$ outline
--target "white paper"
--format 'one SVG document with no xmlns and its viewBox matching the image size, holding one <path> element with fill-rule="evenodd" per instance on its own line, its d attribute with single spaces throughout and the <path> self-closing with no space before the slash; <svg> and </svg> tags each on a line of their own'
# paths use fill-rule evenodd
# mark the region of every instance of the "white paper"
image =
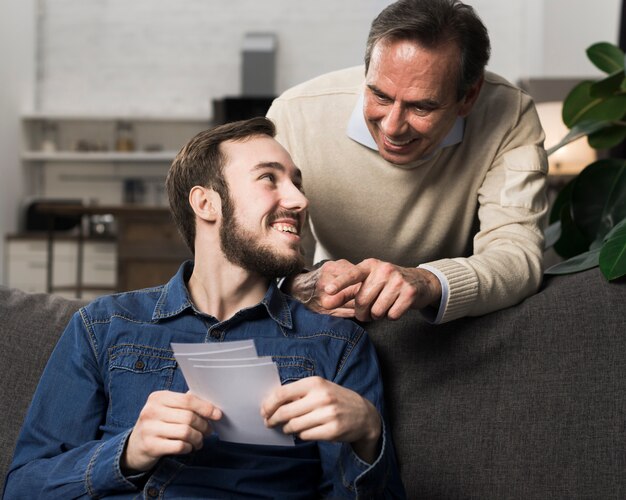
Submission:
<svg viewBox="0 0 626 500">
<path fill-rule="evenodd" d="M 175 357 L 180 366 L 190 390 L 196 395 L 213 403 L 222 410 L 223 418 L 211 424 L 221 440 L 240 443 L 286 446 L 293 446 L 294 442 L 292 437 L 283 433 L 281 429 L 267 429 L 260 414 L 261 403 L 271 390 L 281 385 L 277 367 L 270 357 L 257 357 L 253 340 L 213 344 L 188 344 L 172 343 Z"/>
<path fill-rule="evenodd" d="M 244 355 L 248 356 L 256 357 L 257 353 L 255 345 L 253 340 L 242 340 L 223 343 L 198 343 L 194 344 L 182 343 L 170 343 L 175 353 L 182 356 L 212 356 L 221 359 L 225 359 L 231 356 L 239 357 Z"/>
</svg>

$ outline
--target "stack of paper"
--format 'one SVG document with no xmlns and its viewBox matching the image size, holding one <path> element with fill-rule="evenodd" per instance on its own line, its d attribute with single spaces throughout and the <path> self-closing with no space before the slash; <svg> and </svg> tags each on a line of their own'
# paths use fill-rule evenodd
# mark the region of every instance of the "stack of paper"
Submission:
<svg viewBox="0 0 626 500">
<path fill-rule="evenodd" d="M 270 357 L 259 357 L 253 340 L 231 342 L 194 344 L 172 343 L 175 358 L 180 366 L 188 386 L 194 394 L 216 405 L 223 413 L 222 419 L 212 422 L 212 426 L 221 440 L 240 443 L 287 446 L 294 446 L 293 436 L 283 434 L 281 429 L 267 429 L 260 414 L 261 401 L 274 389 L 281 385 L 277 367 Z"/>
</svg>

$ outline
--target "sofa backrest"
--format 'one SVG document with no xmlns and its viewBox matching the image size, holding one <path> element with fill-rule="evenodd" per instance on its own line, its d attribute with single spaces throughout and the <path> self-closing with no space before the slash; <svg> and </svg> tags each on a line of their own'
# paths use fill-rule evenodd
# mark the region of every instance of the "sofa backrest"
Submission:
<svg viewBox="0 0 626 500">
<path fill-rule="evenodd" d="M 379 321 L 367 327 L 379 355 L 401 472 L 409 498 L 543 499 L 548 498 L 624 498 L 626 494 L 626 281 L 608 283 L 597 268 L 583 273 L 547 278 L 541 291 L 516 306 L 480 317 L 463 319 L 439 326 L 426 325 L 418 313 L 407 315 L 397 322 Z"/>
<path fill-rule="evenodd" d="M 71 316 L 84 302 L 77 300 L 68 300 L 57 296 L 45 294 L 29 294 L 19 290 L 0 287 L 0 492 L 2 492 L 7 469 L 11 461 L 15 443 L 29 404 L 47 360 Z"/>
</svg>

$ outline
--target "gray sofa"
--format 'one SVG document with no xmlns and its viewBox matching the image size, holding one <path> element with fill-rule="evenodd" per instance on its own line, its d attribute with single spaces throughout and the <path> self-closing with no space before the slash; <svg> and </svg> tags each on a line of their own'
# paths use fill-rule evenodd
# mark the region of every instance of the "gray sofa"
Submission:
<svg viewBox="0 0 626 500">
<path fill-rule="evenodd" d="M 552 498 L 626 498 L 626 282 L 607 283 L 597 269 L 574 275 L 548 278 L 541 291 L 517 306 L 481 317 L 464 319 L 436 327 L 424 323 L 416 313 L 396 322 L 380 321 L 368 327 L 380 357 L 400 464 L 409 498 L 543 499 Z M 43 366 L 70 315 L 81 303 L 43 294 L 30 295 L 0 287 L 0 374 L 2 382 L 0 389 L 0 479 L 4 478 L 21 422 Z"/>
</svg>

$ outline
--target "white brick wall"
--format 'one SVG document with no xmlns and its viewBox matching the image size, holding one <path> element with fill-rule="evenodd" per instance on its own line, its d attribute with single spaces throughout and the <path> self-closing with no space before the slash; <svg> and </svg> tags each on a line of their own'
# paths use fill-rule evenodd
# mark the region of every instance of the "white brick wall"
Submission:
<svg viewBox="0 0 626 500">
<path fill-rule="evenodd" d="M 329 70 L 361 63 L 365 41 L 371 20 L 389 1 L 383 0 L 38 0 L 42 9 L 41 60 L 37 101 L 42 112 L 72 113 L 211 115 L 211 98 L 240 94 L 241 47 L 245 32 L 275 32 L 278 39 L 277 68 L 277 92 Z M 574 76 L 594 74 L 584 57 L 583 48 L 597 40 L 615 40 L 620 0 L 472 0 L 472 4 L 490 30 L 493 46 L 490 68 L 514 81 L 523 76 Z"/>
<path fill-rule="evenodd" d="M 142 114 L 208 115 L 212 98 L 240 94 L 241 47 L 246 31 L 273 32 L 278 35 L 277 69 L 277 91 L 326 71 L 360 63 L 370 22 L 384 2 L 369 0 L 316 0 L 310 2 L 287 0 L 42 0 L 44 12 L 42 39 L 42 68 L 39 85 L 39 103 L 42 111 L 55 112 Z"/>
</svg>

